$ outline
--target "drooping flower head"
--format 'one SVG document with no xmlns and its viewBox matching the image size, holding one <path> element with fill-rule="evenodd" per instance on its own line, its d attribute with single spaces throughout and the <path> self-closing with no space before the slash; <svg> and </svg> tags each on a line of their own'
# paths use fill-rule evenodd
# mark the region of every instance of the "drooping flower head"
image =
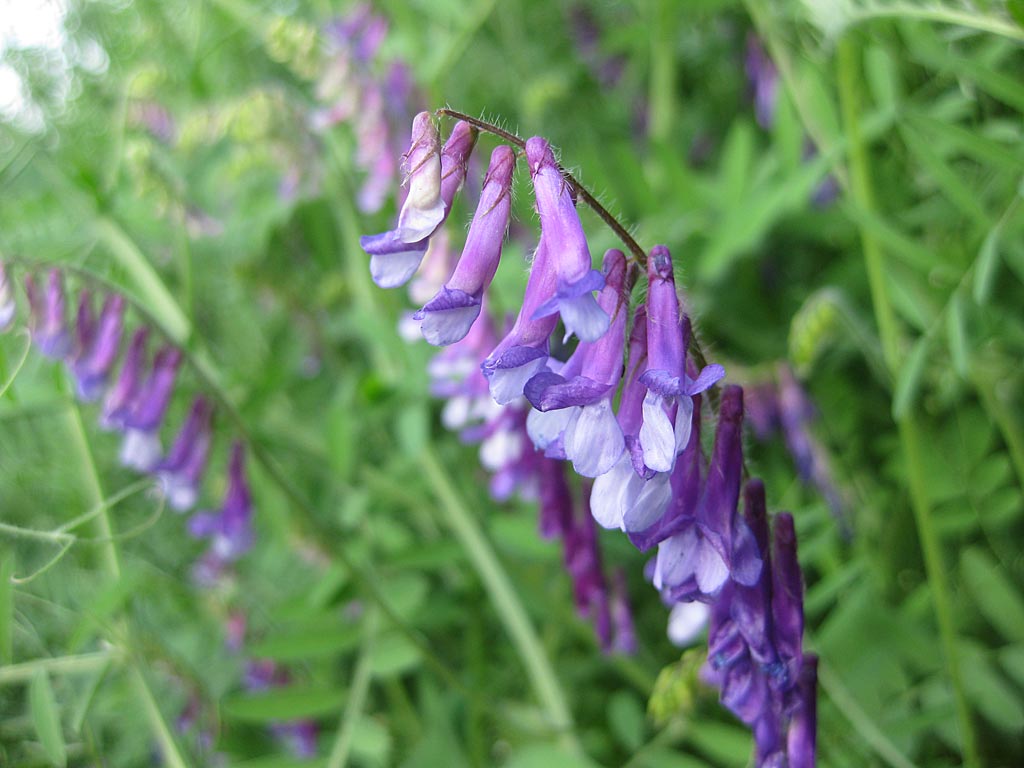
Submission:
<svg viewBox="0 0 1024 768">
<path fill-rule="evenodd" d="M 243 444 L 236 442 L 232 448 L 229 464 L 227 489 L 220 509 L 215 512 L 209 511 L 196 513 L 190 520 L 188 525 L 189 531 L 193 537 L 211 539 L 211 555 L 223 563 L 232 562 L 250 549 L 254 540 L 252 525 L 253 510 L 250 490 L 245 471 L 245 456 Z"/>
<path fill-rule="evenodd" d="M 726 374 L 722 366 L 713 363 L 702 370 L 694 381 L 686 374 L 686 345 L 689 339 L 684 329 L 683 317 L 676 292 L 670 252 L 663 246 L 655 246 L 651 251 L 648 263 L 648 368 L 640 380 L 647 388 L 643 406 L 643 423 L 639 435 L 645 466 L 659 472 L 670 472 L 674 466 L 676 457 L 689 443 L 693 406 L 692 397 L 712 386 Z"/>
<path fill-rule="evenodd" d="M 130 414 L 140 388 L 141 381 L 146 363 L 146 352 L 149 330 L 147 326 L 142 326 L 134 332 L 124 357 L 118 377 L 113 387 L 108 391 L 102 409 L 100 424 L 104 429 L 121 429 L 125 427 L 127 418 Z"/>
<path fill-rule="evenodd" d="M 430 113 L 422 112 L 414 118 L 410 148 L 404 157 L 408 193 L 399 215 L 395 229 L 376 235 L 361 237 L 362 248 L 371 256 L 370 268 L 373 279 L 382 288 L 392 288 L 405 284 L 417 270 L 427 249 L 429 238 L 446 217 L 456 193 L 464 180 L 466 162 L 475 142 L 475 131 L 461 123 L 456 126 L 445 148 L 446 168 L 442 169 L 442 156 L 438 131 Z"/>
<path fill-rule="evenodd" d="M 124 297 L 119 294 L 109 294 L 105 300 L 98 322 L 93 321 L 90 298 L 84 290 L 81 294 L 76 330 L 77 343 L 71 365 L 71 370 L 75 378 L 79 397 L 86 401 L 94 401 L 101 395 L 120 350 L 125 307 Z"/>
<path fill-rule="evenodd" d="M 534 310 L 533 316 L 537 318 L 559 313 L 565 326 L 567 336 L 574 333 L 583 341 L 593 342 L 602 336 L 609 326 L 609 315 L 598 306 L 593 293 L 604 286 L 604 276 L 592 267 L 590 252 L 574 201 L 571 187 L 559 168 L 548 142 L 539 136 L 526 141 L 526 155 L 533 184 L 537 208 L 541 224 L 541 236 L 551 257 L 550 267 L 555 271 L 555 294 Z"/>
<path fill-rule="evenodd" d="M 447 283 L 413 318 L 421 321 L 421 329 L 426 340 L 433 345 L 447 345 L 463 339 L 479 315 L 483 294 L 492 280 L 497 269 L 511 213 L 511 188 L 515 159 L 514 151 L 504 145 L 499 145 L 493 152 L 476 213 L 470 226 L 461 258 Z"/>
<path fill-rule="evenodd" d="M 161 455 L 159 431 L 173 392 L 177 375 L 182 359 L 182 351 L 176 347 L 166 345 L 156 353 L 151 371 L 145 381 L 139 388 L 130 410 L 124 420 L 125 436 L 121 452 L 121 460 L 124 465 L 142 471 L 149 471 L 155 466 Z"/>
<path fill-rule="evenodd" d="M 204 397 L 197 397 L 193 402 L 186 420 L 177 435 L 168 453 L 154 468 L 169 504 L 176 511 L 186 511 L 194 506 L 198 497 L 201 480 L 206 468 L 211 442 L 212 407 Z"/>
<path fill-rule="evenodd" d="M 525 395 L 536 410 L 531 416 L 535 443 L 542 449 L 560 437 L 565 457 L 572 462 L 576 471 L 586 477 L 597 477 L 609 471 L 623 455 L 625 444 L 621 429 L 612 410 L 612 403 L 622 372 L 622 351 L 625 344 L 628 298 L 625 254 L 615 248 L 605 254 L 603 274 L 605 284 L 597 298 L 597 306 L 612 320 L 609 330 L 595 342 L 581 342 L 572 359 L 561 372 L 546 371 L 534 376 L 525 386 Z"/>
<path fill-rule="evenodd" d="M 26 275 L 25 284 L 31 315 L 31 328 L 32 338 L 43 355 L 52 359 L 63 359 L 71 352 L 71 339 L 66 324 L 65 294 L 62 272 L 58 269 L 53 269 L 48 272 L 46 288 L 43 292 L 38 288 L 32 275 Z"/>
</svg>

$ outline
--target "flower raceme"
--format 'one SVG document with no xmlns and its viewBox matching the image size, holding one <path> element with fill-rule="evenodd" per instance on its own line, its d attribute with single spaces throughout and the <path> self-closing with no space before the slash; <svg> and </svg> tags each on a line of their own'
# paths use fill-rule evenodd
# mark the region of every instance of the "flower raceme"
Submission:
<svg viewBox="0 0 1024 768">
<path fill-rule="evenodd" d="M 94 312 L 93 296 L 84 288 L 77 295 L 77 311 L 70 325 L 67 319 L 64 274 L 58 269 L 50 269 L 47 274 L 45 288 L 41 290 L 33 274 L 25 277 L 29 314 L 28 324 L 33 342 L 43 356 L 63 361 L 74 383 L 76 395 L 84 402 L 101 401 L 99 419 L 101 428 L 122 433 L 121 461 L 125 466 L 155 478 L 169 506 L 177 512 L 190 512 L 199 500 L 214 441 L 212 404 L 204 397 L 195 398 L 169 449 L 164 451 L 161 438 L 175 391 L 184 353 L 170 343 L 157 350 L 151 362 L 148 353 L 151 331 L 145 324 L 136 327 L 124 345 L 126 301 L 119 293 L 106 294 L 98 318 Z M 226 497 L 220 512 L 195 514 L 189 525 L 194 535 L 211 538 L 210 551 L 201 563 L 206 572 L 218 573 L 252 545 L 252 500 L 245 474 L 244 451 L 239 443 L 231 450 Z M 6 268 L 0 263 L 0 330 L 7 330 L 15 321 L 17 306 Z"/>
<path fill-rule="evenodd" d="M 815 660 L 802 652 L 803 619 L 802 588 L 792 517 L 778 513 L 770 526 L 760 480 L 743 480 L 743 389 L 726 385 L 714 399 L 705 395 L 726 376 L 721 365 L 698 366 L 688 355 L 692 325 L 679 296 L 670 251 L 660 244 L 645 255 L 629 240 L 633 259 L 612 248 L 596 270 L 576 206 L 577 198 L 592 199 L 558 166 L 549 143 L 539 136 L 522 141 L 476 120 L 475 124 L 513 142 L 525 155 L 541 228 L 516 319 L 500 341 L 483 307 L 499 263 L 509 224 L 515 152 L 505 145 L 494 150 L 462 254 L 447 280 L 415 316 L 428 343 L 448 347 L 430 363 L 434 394 L 449 398 L 443 413 L 446 426 L 459 429 L 464 440 L 482 443 L 481 460 L 495 475 L 492 494 L 503 499 L 514 486 L 527 498 L 539 491 L 541 536 L 561 537 L 578 611 L 593 621 L 602 649 L 631 650 L 638 644 L 619 576 L 610 599 L 593 524 L 624 531 L 639 550 L 656 552 L 648 576 L 672 611 L 671 634 L 680 642 L 689 639 L 702 621 L 710 620 L 709 650 L 704 679 L 719 688 L 722 703 L 754 731 L 757 766 L 814 766 Z M 458 183 L 444 184 L 444 152 L 429 113 L 416 116 L 406 166 L 410 192 L 394 230 L 362 239 L 376 283 L 393 288 L 413 278 L 427 245 L 448 215 L 472 148 L 465 121 L 458 123 L 446 145 L 459 159 Z M 561 460 L 573 464 L 589 514 L 582 522 L 576 514 Z M 719 403 L 713 450 L 705 457 L 700 437 L 711 399 Z M 641 266 L 646 266 L 647 298 L 630 311 L 632 289 Z M 572 335 L 579 340 L 569 355 L 559 354 Z"/>
</svg>

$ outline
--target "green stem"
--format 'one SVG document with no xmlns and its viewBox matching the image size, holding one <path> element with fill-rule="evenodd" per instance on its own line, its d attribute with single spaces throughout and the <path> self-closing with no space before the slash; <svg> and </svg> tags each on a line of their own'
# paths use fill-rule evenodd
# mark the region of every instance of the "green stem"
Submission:
<svg viewBox="0 0 1024 768">
<path fill-rule="evenodd" d="M 366 617 L 364 628 L 365 633 L 361 651 L 349 690 L 349 695 L 339 727 L 337 735 L 326 764 L 326 768 L 343 768 L 346 764 L 358 721 L 364 707 L 369 690 L 373 649 L 377 637 L 378 615 L 376 610 L 371 610 Z"/>
<path fill-rule="evenodd" d="M 669 140 L 675 118 L 675 85 L 674 36 L 678 25 L 674 23 L 673 16 L 675 12 L 674 4 L 665 0 L 652 0 L 650 29 L 651 33 L 649 104 L 649 137 L 653 142 L 663 144 Z"/>
<path fill-rule="evenodd" d="M 501 621 L 509 635 L 525 667 L 539 701 L 546 713 L 553 730 L 561 734 L 563 743 L 577 755 L 582 750 L 575 737 L 573 718 L 555 673 L 529 618 L 496 554 L 436 457 L 430 450 L 420 453 L 420 465 L 435 494 L 449 526 L 460 542 L 478 575 Z"/>
<path fill-rule="evenodd" d="M 165 763 L 169 768 L 187 768 L 188 764 L 181 755 L 180 751 L 155 698 L 140 668 L 134 664 L 130 666 L 130 675 L 137 694 L 142 703 L 143 707 L 150 722 L 150 726 L 160 745 Z"/>
<path fill-rule="evenodd" d="M 950 681 L 952 685 L 965 765 L 971 768 L 981 765 L 969 706 L 963 684 L 947 574 L 938 535 L 934 525 L 928 498 L 927 482 L 922 462 L 921 436 L 912 409 L 897 421 L 909 487 L 910 497 Z M 839 91 L 843 121 L 849 144 L 850 192 L 856 204 L 869 213 L 874 210 L 869 161 L 860 130 L 859 47 L 847 34 L 838 44 L 838 61 Z M 894 309 L 889 299 L 884 269 L 884 253 L 873 233 L 861 226 L 860 235 L 871 296 L 885 359 L 891 377 L 895 379 L 901 363 L 900 344 Z"/>
<path fill-rule="evenodd" d="M 0 686 L 14 684 L 27 683 L 40 668 L 50 674 L 82 674 L 94 671 L 109 663 L 116 656 L 108 650 L 98 652 L 34 660 L 0 667 Z"/>
<path fill-rule="evenodd" d="M 113 580 L 120 580 L 121 570 L 117 548 L 100 479 L 86 435 L 79 406 L 72 400 L 69 404 L 67 414 L 72 440 L 81 457 L 88 494 L 94 507 L 100 510 L 93 519 L 93 526 L 96 531 L 96 538 L 101 542 L 100 546 L 105 567 Z"/>
</svg>

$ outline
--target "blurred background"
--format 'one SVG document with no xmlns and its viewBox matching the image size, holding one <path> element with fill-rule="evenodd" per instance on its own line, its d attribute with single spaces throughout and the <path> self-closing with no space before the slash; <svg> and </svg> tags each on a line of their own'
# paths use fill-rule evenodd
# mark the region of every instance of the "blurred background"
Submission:
<svg viewBox="0 0 1024 768">
<path fill-rule="evenodd" d="M 358 236 L 389 228 L 401 182 L 398 166 L 415 112 L 448 106 L 559 146 L 562 161 L 628 225 L 644 247 L 667 243 L 704 347 L 748 393 L 747 466 L 767 482 L 769 508 L 795 514 L 806 584 L 807 647 L 820 655 L 819 758 L 821 766 L 1011 766 L 1024 764 L 1024 418 L 1024 215 L 1023 211 L 1024 5 L 1018 0 L 831 0 L 827 2 L 436 0 L 364 3 L 223 0 L 0 0 L 0 254 L 19 308 L 0 356 L 0 765 L 630 766 L 652 768 L 749 765 L 751 738 L 697 679 L 705 638 L 667 636 L 668 612 L 644 577 L 645 558 L 614 532 L 600 532 L 603 569 L 614 611 L 631 605 L 637 647 L 602 648 L 590 623 L 578 615 L 560 544 L 538 536 L 535 491 L 512 470 L 522 447 L 480 446 L 445 428 L 427 369 L 436 351 L 402 333 L 403 316 L 424 301 L 415 292 L 373 286 Z M 97 426 L 98 406 L 77 401 L 69 373 L 28 346 L 23 276 L 61 267 L 71 317 L 82 290 L 128 297 L 128 327 L 146 326 L 185 352 L 161 436 L 169 444 L 196 394 L 216 404 L 211 457 L 198 508 L 221 507 L 231 443 L 245 443 L 254 526 L 250 551 L 223 563 L 137 474 L 119 464 L 119 438 Z M 490 309 L 497 318 L 517 308 L 538 229 L 526 175 L 519 167 L 514 221 Z M 457 255 L 493 139 L 482 135 L 448 230 Z M 618 244 L 593 214 L 582 214 L 594 253 Z"/>
</svg>

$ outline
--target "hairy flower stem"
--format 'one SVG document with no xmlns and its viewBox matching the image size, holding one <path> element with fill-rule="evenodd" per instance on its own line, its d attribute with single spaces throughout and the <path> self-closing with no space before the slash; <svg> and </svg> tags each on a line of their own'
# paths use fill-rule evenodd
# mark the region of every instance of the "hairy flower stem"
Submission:
<svg viewBox="0 0 1024 768">
<path fill-rule="evenodd" d="M 911 410 L 896 421 L 909 483 L 909 492 L 950 680 L 952 685 L 965 767 L 976 768 L 981 765 L 969 707 L 961 673 L 957 639 L 949 593 L 949 587 L 938 534 L 933 523 L 922 460 L 922 437 Z M 860 208 L 870 212 L 874 207 L 869 161 L 860 130 L 859 58 L 860 52 L 856 42 L 848 33 L 839 43 L 837 57 L 841 110 L 849 144 L 850 184 L 849 193 Z M 891 377 L 895 380 L 902 361 L 898 331 L 894 310 L 889 298 L 884 267 L 884 255 L 880 244 L 870 230 L 861 226 L 860 235 L 871 295 L 886 363 Z"/>
</svg>

